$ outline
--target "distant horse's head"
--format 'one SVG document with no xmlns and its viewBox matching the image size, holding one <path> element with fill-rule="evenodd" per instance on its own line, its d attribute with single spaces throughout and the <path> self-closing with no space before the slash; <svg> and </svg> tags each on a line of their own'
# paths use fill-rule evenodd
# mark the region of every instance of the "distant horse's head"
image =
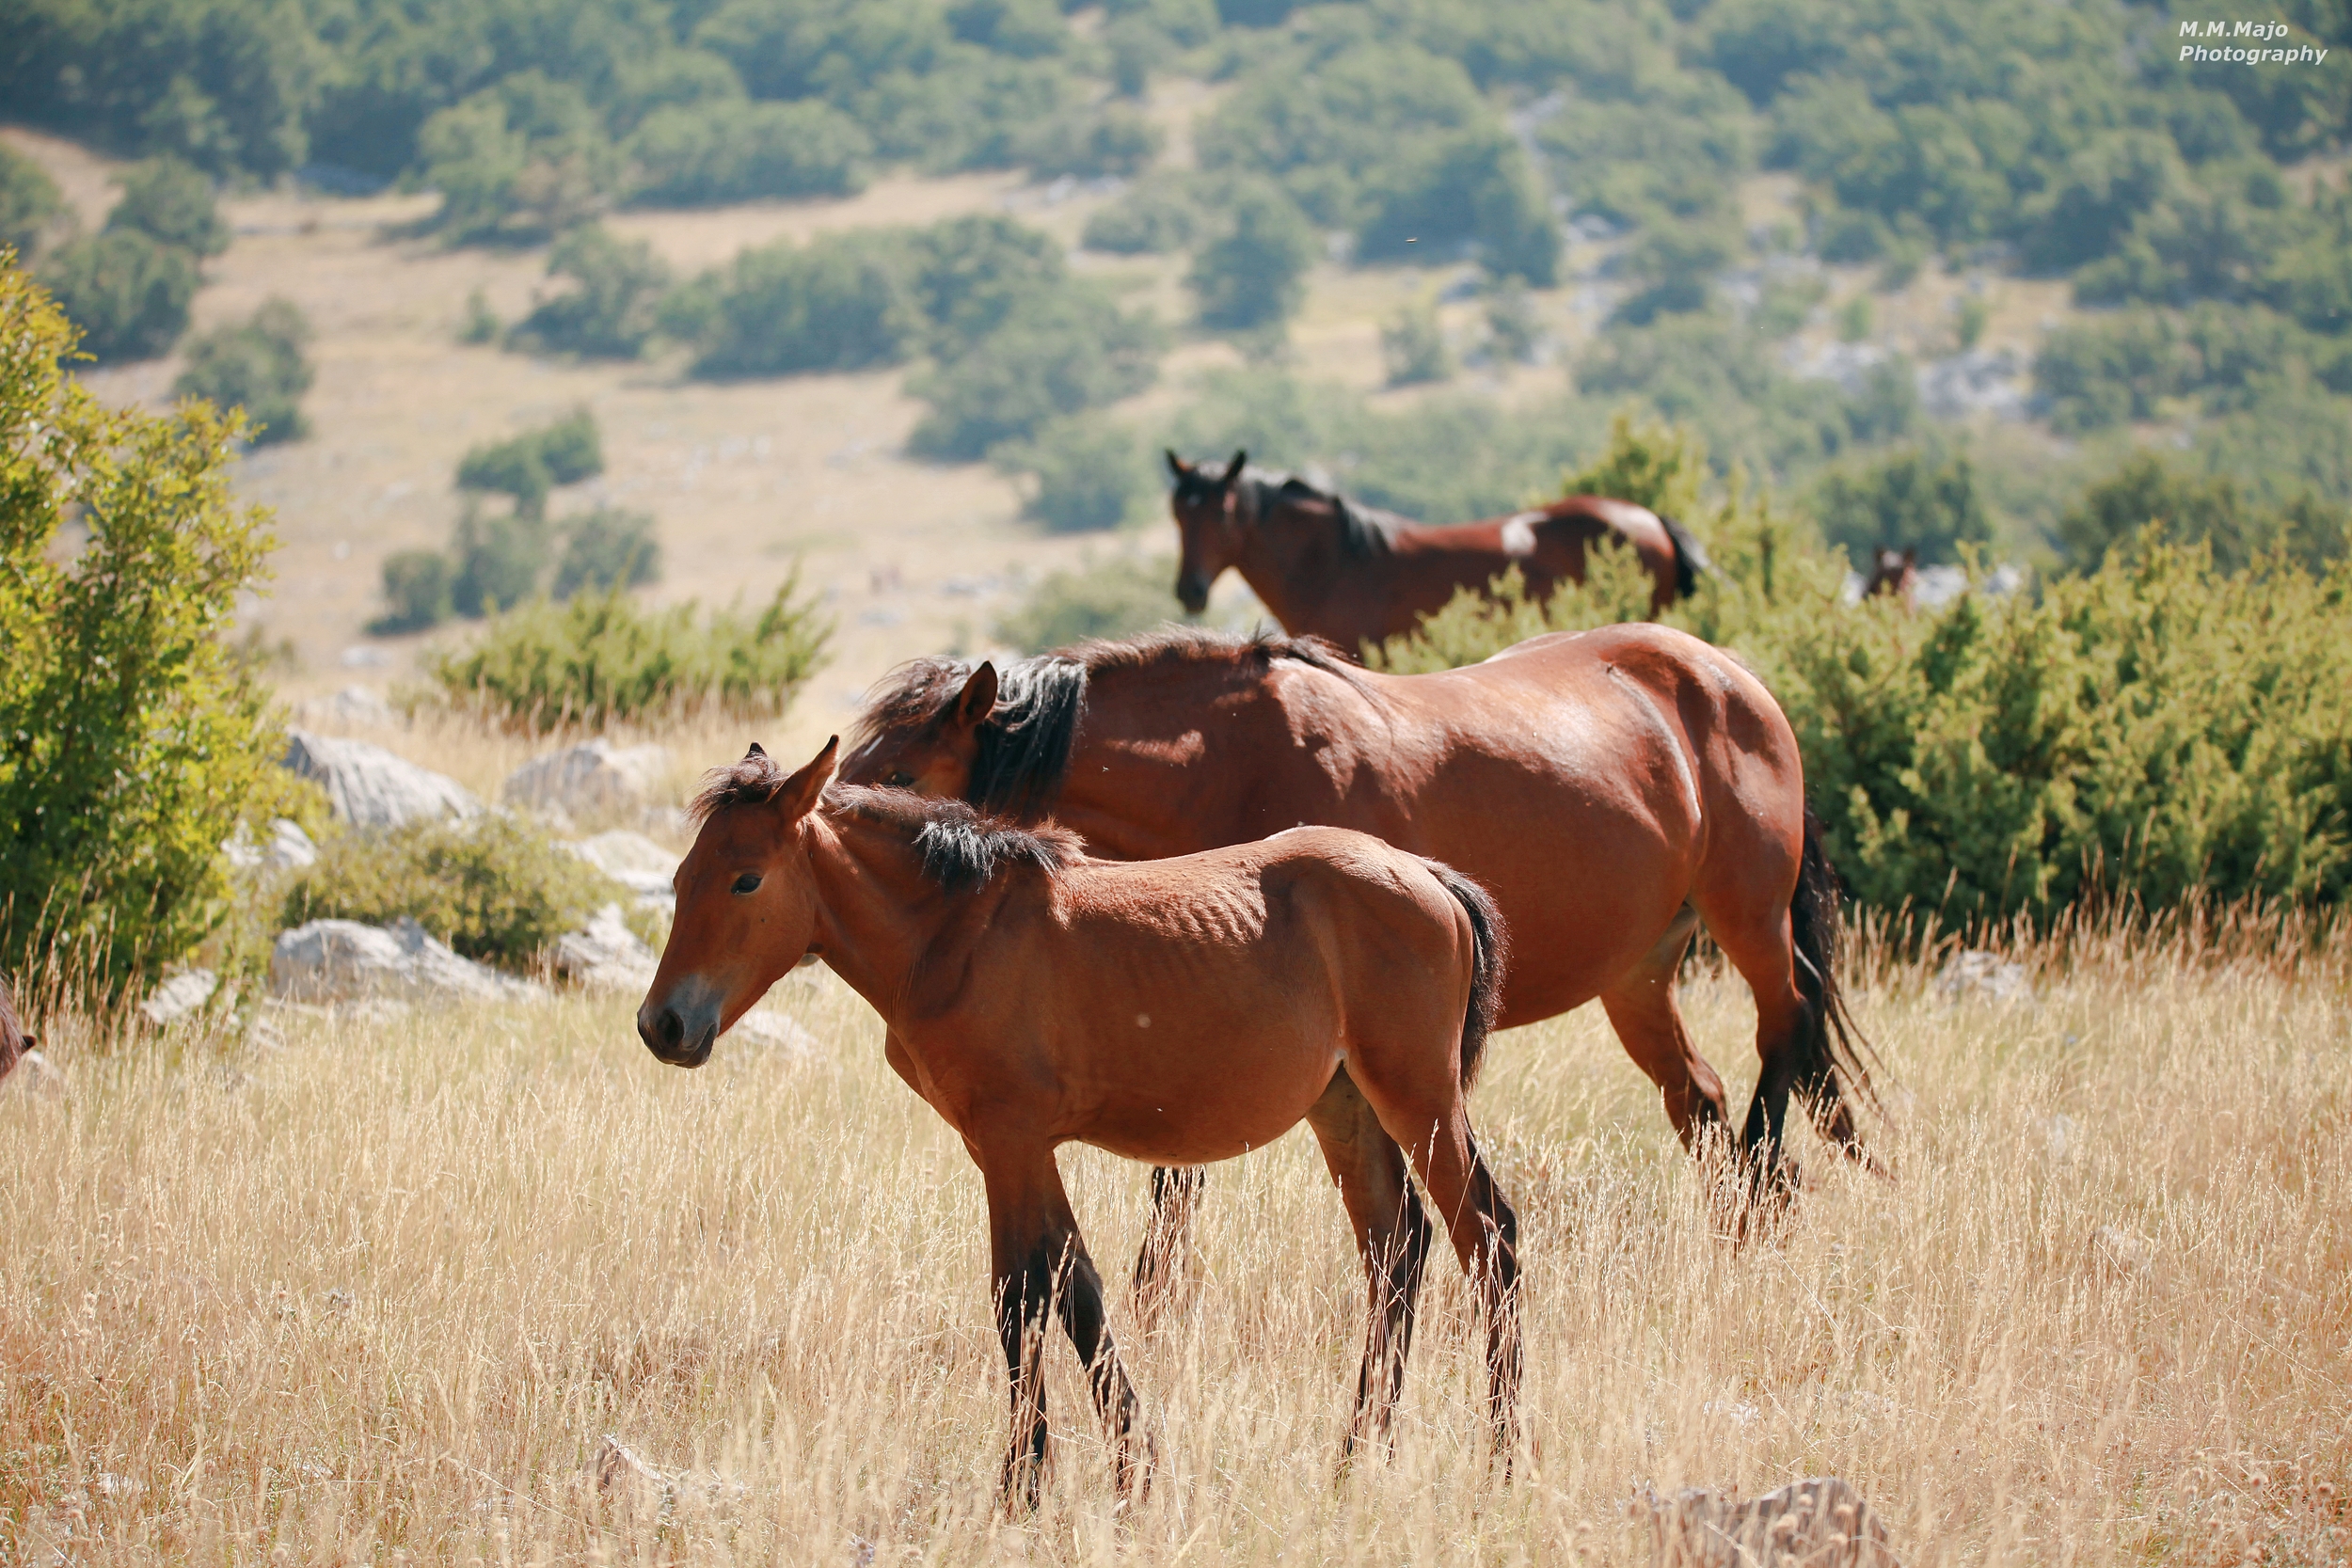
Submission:
<svg viewBox="0 0 2352 1568">
<path fill-rule="evenodd" d="M 1872 572 L 1862 594 L 1865 599 L 1883 595 L 1894 597 L 1906 606 L 1912 603 L 1919 579 L 1915 548 L 1906 548 L 1899 552 L 1891 547 L 1882 547 L 1876 552 Z"/>
<path fill-rule="evenodd" d="M 984 722 L 997 707 L 1000 686 L 995 665 L 985 660 L 964 676 L 961 665 L 945 660 L 922 660 L 902 668 L 886 692 L 876 698 L 839 769 L 842 782 L 854 784 L 913 789 L 924 795 L 945 799 L 964 799 L 971 783 Z"/>
<path fill-rule="evenodd" d="M 712 772 L 691 809 L 702 824 L 695 842 L 675 874 L 676 911 L 669 942 L 637 1019 L 640 1036 L 659 1060 L 693 1068 L 707 1060 L 716 1037 L 754 1005 L 783 974 L 815 950 L 819 907 L 804 836 L 805 824 L 833 771 L 839 738 L 834 737 L 803 769 L 788 773 L 755 744 L 739 763 Z"/>
<path fill-rule="evenodd" d="M 1211 587 L 1218 576 L 1240 559 L 1247 522 L 1239 509 L 1238 491 L 1248 453 L 1238 450 L 1221 473 L 1185 463 L 1171 449 L 1165 453 L 1175 483 L 1170 498 L 1172 515 L 1180 532 L 1182 549 L 1175 593 L 1187 613 L 1198 614 L 1205 610 Z"/>
</svg>

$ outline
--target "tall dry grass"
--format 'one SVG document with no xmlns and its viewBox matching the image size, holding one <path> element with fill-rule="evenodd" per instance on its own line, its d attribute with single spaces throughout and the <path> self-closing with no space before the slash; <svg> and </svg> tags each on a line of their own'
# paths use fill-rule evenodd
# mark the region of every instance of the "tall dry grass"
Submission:
<svg viewBox="0 0 2352 1568">
<path fill-rule="evenodd" d="M 1943 1000 L 1917 966 L 1867 962 L 1856 1005 L 1901 1084 L 1889 1186 L 1805 1150 L 1810 1186 L 1779 1236 L 1735 1250 L 1711 1233 L 1703 1183 L 1594 1009 L 1500 1037 L 1475 1101 L 1484 1136 L 1525 1223 L 1528 1449 L 1508 1483 L 1483 1462 L 1478 1341 L 1452 1266 L 1435 1266 L 1392 1460 L 1337 1479 L 1363 1297 L 1339 1203 L 1303 1133 L 1213 1173 L 1195 1291 L 1155 1338 L 1116 1321 L 1160 1444 L 1150 1501 L 1122 1516 L 1067 1343 L 1048 1354 L 1057 1455 L 1041 1513 L 1009 1523 L 993 1509 L 1006 1395 L 989 1315 L 980 1185 L 953 1135 L 883 1066 L 876 1020 L 830 977 L 787 980 L 777 996 L 828 1048 L 806 1061 L 726 1041 L 700 1073 L 658 1067 L 630 1035 L 628 999 L 387 1019 L 284 1015 L 277 1049 L 201 1034 L 141 1038 L 70 1015 L 46 1020 L 70 1096 L 0 1095 L 0 1557 L 28 1562 L 876 1562 L 1645 1561 L 1646 1535 L 1625 1507 L 1636 1482 L 1765 1489 L 1810 1472 L 1844 1475 L 1876 1502 L 1908 1563 L 2344 1562 L 2352 1449 L 2352 944 L 2087 933 L 2024 951 L 2039 993 L 2031 1006 Z M 1143 1213 L 1141 1169 L 1074 1149 L 1063 1163 L 1094 1254 L 1122 1280 Z M 1688 989 L 1693 1028 L 1718 1065 L 1752 1070 L 1745 994 L 1702 974 Z M 581 1475 L 604 1433 L 688 1479 L 671 1494 L 595 1488 Z"/>
</svg>

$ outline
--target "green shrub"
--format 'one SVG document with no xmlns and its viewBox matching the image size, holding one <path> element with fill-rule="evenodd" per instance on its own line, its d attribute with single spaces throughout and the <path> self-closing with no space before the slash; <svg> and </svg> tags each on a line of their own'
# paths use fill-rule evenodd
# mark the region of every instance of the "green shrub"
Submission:
<svg viewBox="0 0 2352 1568">
<path fill-rule="evenodd" d="M 548 277 L 566 280 L 573 286 L 539 302 L 509 337 L 513 346 L 613 358 L 636 358 L 654 330 L 658 306 L 671 280 L 670 271 L 646 240 L 622 240 L 597 223 L 576 229 L 554 246 L 547 267 Z"/>
<path fill-rule="evenodd" d="M 1206 218 L 1191 182 L 1172 176 L 1145 180 L 1091 214 L 1085 228 L 1081 241 L 1087 249 L 1120 254 L 1169 254 L 1185 249 L 1203 230 Z"/>
<path fill-rule="evenodd" d="M 1912 449 L 1831 469 L 1816 482 L 1810 505 L 1827 542 L 1859 570 L 1867 570 L 1878 548 L 1916 549 L 1920 562 L 1938 564 L 1957 562 L 1966 547 L 1987 546 L 1994 536 L 1991 520 L 1974 467 L 1964 452 L 1941 459 Z"/>
<path fill-rule="evenodd" d="M 1999 599 L 1971 593 L 1932 612 L 1837 602 L 1843 563 L 1810 541 L 1810 531 L 1736 493 L 1724 504 L 1681 514 L 1705 538 L 1719 568 L 1708 589 L 1661 617 L 1736 652 L 1773 690 L 1796 732 L 1831 856 L 1864 903 L 1963 924 L 2017 916 L 2044 920 L 2083 900 L 2126 898 L 2149 907 L 2252 895 L 2337 904 L 2352 880 L 2352 565 L 2315 578 L 2278 555 L 2233 576 L 2217 570 L 2201 546 L 2182 549 L 2149 532 L 2093 573 Z M 1642 617 L 1647 596 L 1632 579 L 1601 574 L 1538 609 L 1507 593 L 1492 604 L 1466 592 L 1415 636 L 1390 641 L 1378 662 L 1405 671 L 1467 665 L 1532 632 Z"/>
<path fill-rule="evenodd" d="M 757 103 L 725 99 L 658 107 L 638 125 L 626 146 L 638 172 L 632 199 L 639 204 L 689 206 L 725 203 L 757 198 L 850 195 L 863 189 L 874 144 L 864 129 L 838 109 L 823 103 Z"/>
<path fill-rule="evenodd" d="M 922 330 L 922 315 L 911 293 L 905 237 L 898 232 L 867 230 L 820 236 L 803 246 L 786 243 L 742 251 L 723 273 L 708 276 L 700 285 L 699 322 L 675 311 L 675 329 L 698 345 L 693 372 L 705 376 L 738 376 L 855 370 L 896 363 L 906 356 Z"/>
<path fill-rule="evenodd" d="M 1198 299 L 1200 320 L 1212 327 L 1243 330 L 1279 325 L 1297 309 L 1305 295 L 1305 276 L 1321 250 L 1317 236 L 1306 214 L 1279 189 L 1263 181 L 1234 181 L 1207 218 L 1213 237 L 1198 251 L 1186 280 Z"/>
<path fill-rule="evenodd" d="M 1495 360 L 1507 364 L 1534 362 L 1545 336 L 1544 321 L 1523 281 L 1515 277 L 1488 280 L 1485 315 L 1487 329 L 1486 347 Z"/>
<path fill-rule="evenodd" d="M 1053 292 L 1034 293 L 1020 300 L 1008 316 L 955 357 L 914 382 L 910 389 L 932 405 L 909 436 L 908 449 L 918 455 L 952 461 L 976 461 L 1000 443 L 1027 437 L 1057 417 L 1098 407 L 1144 389 L 1154 379 L 1165 335 L 1152 317 L 1121 311 L 1101 292 L 1073 283 Z"/>
<path fill-rule="evenodd" d="M 1082 415 L 1051 422 L 1028 441 L 1004 444 L 990 452 L 990 459 L 1004 471 L 1029 477 L 1034 486 L 1025 502 L 1024 514 L 1051 532 L 1071 532 L 1116 528 L 1138 513 L 1154 491 L 1150 459 L 1135 431 L 1100 417 Z"/>
<path fill-rule="evenodd" d="M 599 431 L 592 414 L 585 407 L 562 420 L 504 441 L 473 447 L 462 458 L 456 473 L 457 485 L 463 490 L 505 494 L 515 499 L 518 514 L 539 515 L 550 489 L 596 476 L 604 470 Z"/>
<path fill-rule="evenodd" d="M 433 220 L 453 244 L 525 241 L 561 232 L 594 215 L 610 200 L 623 182 L 623 164 L 582 89 L 574 83 L 553 80 L 537 71 L 525 69 L 431 116 L 417 132 L 418 167 L 424 183 L 440 193 L 443 201 Z"/>
<path fill-rule="evenodd" d="M 648 719 L 710 706 L 747 717 L 778 715 L 825 661 L 831 627 L 812 603 L 799 600 L 797 573 L 755 619 L 733 610 L 714 610 L 705 616 L 693 601 L 659 610 L 642 610 L 622 592 L 578 595 L 563 606 L 536 600 L 499 616 L 470 645 L 436 654 L 427 662 L 427 674 L 450 701 L 479 708 L 495 721 L 519 730 L 546 732 L 567 725 Z"/>
<path fill-rule="evenodd" d="M 56 184 L 38 163 L 8 147 L 0 144 L 0 247 L 13 249 L 20 259 L 29 260 L 71 214 Z"/>
<path fill-rule="evenodd" d="M 367 625 L 367 631 L 376 635 L 394 635 L 429 628 L 445 621 L 454 613 L 453 586 L 455 573 L 448 556 L 440 550 L 405 550 L 388 556 L 382 563 L 382 594 L 389 610 Z"/>
<path fill-rule="evenodd" d="M 2228 477 L 2190 473 L 2153 454 L 2140 454 L 2089 490 L 2059 520 L 2056 536 L 2071 565 L 2094 571 L 2111 557 L 2154 539 L 2205 548 L 2219 570 L 2240 572 L 2277 550 L 2316 572 L 2346 557 L 2352 515 L 2342 503 L 2330 506 L 2307 492 L 2281 508 L 2263 507 Z"/>
<path fill-rule="evenodd" d="M 558 562 L 550 594 L 561 602 L 584 592 L 601 593 L 649 584 L 660 580 L 661 566 L 660 546 L 655 535 L 655 520 L 649 514 L 612 508 L 600 508 L 564 522 L 565 546 Z"/>
<path fill-rule="evenodd" d="M 952 218 L 907 235 L 906 247 L 914 303 L 930 325 L 928 346 L 942 359 L 954 359 L 1000 326 L 1019 309 L 1056 293 L 1069 276 L 1062 248 L 1051 236 L 1001 215 L 988 214 Z"/>
<path fill-rule="evenodd" d="M 40 278 L 81 332 L 81 347 L 100 363 L 157 357 L 168 352 L 186 328 L 189 306 L 199 283 L 195 261 L 187 252 L 162 245 L 142 232 L 122 230 L 71 243 L 53 253 L 40 269 Z"/>
<path fill-rule="evenodd" d="M 1051 574 L 1022 603 L 997 618 L 994 636 L 1025 653 L 1041 653 L 1092 638 L 1116 638 L 1135 635 L 1182 616 L 1173 593 L 1174 562 L 1121 558 Z"/>
<path fill-rule="evenodd" d="M 545 958 L 558 938 L 583 926 L 607 903 L 628 904 L 627 889 L 520 817 L 492 814 L 469 819 L 417 823 L 378 832 L 348 832 L 328 835 L 316 863 L 299 873 L 283 893 L 279 918 L 287 928 L 319 919 L 345 919 L 384 926 L 407 916 L 463 956 L 517 973 Z"/>
<path fill-rule="evenodd" d="M 1408 305 L 1381 325 L 1379 335 L 1387 383 L 1391 387 L 1438 382 L 1448 379 L 1454 374 L 1454 364 L 1435 306 L 1424 300 L 1417 305 Z"/>
<path fill-rule="evenodd" d="M 1041 179 L 1065 175 L 1089 178 L 1135 176 L 1150 166 L 1160 153 L 1164 139 L 1159 128 L 1140 112 L 1120 103 L 1061 115 L 1025 132 L 1016 145 L 1020 159 Z"/>
<path fill-rule="evenodd" d="M 1393 163 L 1368 170 L 1362 198 L 1370 212 L 1359 233 L 1358 253 L 1369 259 L 1412 260 L 1433 264 L 1450 261 L 1458 244 L 1473 245 L 1488 270 L 1546 286 L 1555 282 L 1562 244 L 1544 192 L 1517 140 L 1501 125 L 1486 125 L 1406 145 Z"/>
<path fill-rule="evenodd" d="M 252 428 L 256 445 L 301 439 L 310 430 L 299 403 L 315 376 L 304 349 L 313 334 L 305 316 L 292 302 L 273 296 L 244 324 L 228 325 L 196 337 L 188 346 L 184 367 L 173 388 L 175 397 L 205 397 L 222 408 L 242 408 Z"/>
<path fill-rule="evenodd" d="M 218 255 L 227 249 L 232 238 L 228 225 L 218 213 L 212 182 L 200 170 L 179 159 L 166 156 L 130 166 L 119 178 L 123 194 L 107 217 L 106 233 L 138 233 L 199 259 Z"/>
<path fill-rule="evenodd" d="M 451 581 L 451 601 L 457 614 L 476 620 L 526 602 L 536 594 L 549 560 L 548 528 L 542 512 L 532 509 L 492 515 L 469 506 L 454 530 L 453 544 L 453 572 Z"/>
<path fill-rule="evenodd" d="M 22 974 L 43 955 L 88 964 L 118 988 L 184 955 L 215 922 L 227 889 L 218 847 L 271 790 L 278 741 L 265 717 L 265 694 L 228 644 L 241 596 L 259 586 L 272 541 L 263 511 L 234 504 L 228 471 L 237 423 L 196 404 L 166 418 L 103 408 L 59 365 L 73 344 L 68 321 L 19 268 L 0 268 L 0 970 Z M 87 540 L 61 549 L 60 534 L 71 517 Z"/>
</svg>

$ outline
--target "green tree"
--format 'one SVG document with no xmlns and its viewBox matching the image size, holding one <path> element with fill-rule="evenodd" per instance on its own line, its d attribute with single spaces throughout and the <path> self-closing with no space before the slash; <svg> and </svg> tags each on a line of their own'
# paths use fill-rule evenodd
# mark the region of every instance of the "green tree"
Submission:
<svg viewBox="0 0 2352 1568">
<path fill-rule="evenodd" d="M 671 282 L 670 271 L 646 240 L 622 240 L 598 223 L 575 229 L 554 246 L 548 264 L 548 276 L 567 281 L 572 286 L 541 301 L 513 331 L 510 341 L 516 346 L 613 358 L 636 358 L 654 330 L 660 297 Z"/>
<path fill-rule="evenodd" d="M 1380 341 L 1388 386 L 1393 387 L 1438 382 L 1449 379 L 1454 372 L 1454 363 L 1434 304 L 1424 301 L 1406 307 L 1380 327 Z"/>
<path fill-rule="evenodd" d="M 661 558 L 653 517 L 648 514 L 612 508 L 600 508 L 567 520 L 564 528 L 565 542 L 549 592 L 558 602 L 567 600 L 579 594 L 641 586 L 660 580 Z"/>
<path fill-rule="evenodd" d="M 933 405 L 909 436 L 909 450 L 920 455 L 953 461 L 975 461 L 1001 442 L 1027 437 L 1055 418 L 1106 404 L 1144 389 L 1155 377 L 1165 334 L 1150 316 L 1121 311 L 1100 292 L 1073 284 L 1026 297 L 1000 323 L 952 358 L 914 382 L 911 389 Z"/>
<path fill-rule="evenodd" d="M 45 959 L 89 962 L 108 987 L 119 988 L 183 955 L 215 924 L 228 887 L 218 847 L 270 787 L 277 738 L 265 716 L 265 695 L 226 642 L 241 596 L 258 588 L 272 541 L 264 511 L 234 504 L 227 472 L 237 423 L 196 404 L 166 418 L 103 408 L 62 369 L 75 343 L 68 320 L 19 268 L 0 269 L 0 969 L 22 974 Z M 77 549 L 58 547 L 70 518 L 87 533 Z"/>
<path fill-rule="evenodd" d="M 820 236 L 804 246 L 784 244 L 744 250 L 725 268 L 684 291 L 690 309 L 672 309 L 664 319 L 666 328 L 697 343 L 694 374 L 718 377 L 861 369 L 900 361 L 922 334 L 923 317 L 912 294 L 903 235 L 866 231 Z"/>
<path fill-rule="evenodd" d="M 227 222 L 219 214 L 212 182 L 201 171 L 176 157 L 160 157 L 130 167 L 119 178 L 123 194 L 107 217 L 106 232 L 137 232 L 199 259 L 219 255 L 227 249 L 232 238 Z"/>
<path fill-rule="evenodd" d="M 1246 329 L 1279 325 L 1297 309 L 1305 295 L 1305 276 L 1320 250 L 1316 234 L 1304 213 L 1280 190 L 1263 181 L 1236 181 L 1208 217 L 1215 235 L 1197 254 L 1186 279 L 1199 300 L 1200 320 L 1215 328 Z"/>
<path fill-rule="evenodd" d="M 10 148 L 0 144 L 0 246 L 14 250 L 20 258 L 29 260 L 70 214 L 58 187 L 40 165 Z"/>
<path fill-rule="evenodd" d="M 1829 471 L 1815 485 L 1812 506 L 1828 544 L 1842 550 L 1857 570 L 1867 565 L 1878 548 L 1915 549 L 1922 562 L 1940 564 L 1957 562 L 1963 546 L 1990 544 L 1994 532 L 1974 467 L 1963 451 L 1940 460 L 1914 449 Z"/>
<path fill-rule="evenodd" d="M 382 594 L 389 608 L 385 614 L 367 624 L 371 634 L 392 635 L 427 629 L 447 620 L 454 613 L 453 592 L 454 573 L 448 556 L 440 550 L 405 550 L 388 556 L 382 563 Z"/>
<path fill-rule="evenodd" d="M 455 477 L 461 490 L 504 494 L 515 499 L 517 513 L 536 516 L 543 511 L 549 489 L 591 478 L 604 470 L 600 434 L 593 415 L 585 407 L 565 418 L 502 441 L 471 448 L 461 460 Z"/>
<path fill-rule="evenodd" d="M 2098 569 L 2111 555 L 2129 554 L 2150 541 L 2205 547 L 2219 571 L 2241 571 L 2272 550 L 2281 550 L 2316 570 L 2344 558 L 2347 547 L 2347 511 L 2342 502 L 2330 505 L 2306 490 L 2282 507 L 2265 507 L 2248 495 L 2232 476 L 2188 472 L 2157 455 L 2142 453 L 2093 485 L 2058 519 L 2057 538 L 2071 565 L 2087 572 Z"/>
<path fill-rule="evenodd" d="M 1096 415 L 1081 415 L 1052 421 L 1028 440 L 1002 444 L 988 454 L 1001 470 L 1028 478 L 1033 487 L 1025 501 L 1024 514 L 1052 533 L 1114 529 L 1136 514 L 1152 492 L 1150 461 L 1135 431 Z"/>
<path fill-rule="evenodd" d="M 998 638 L 1025 653 L 1041 653 L 1089 639 L 1129 637 L 1182 616 L 1173 595 L 1174 562 L 1121 558 L 1051 574 L 1019 605 L 999 618 L 993 630 Z"/>
<path fill-rule="evenodd" d="M 100 363 L 156 357 L 168 352 L 186 328 L 189 308 L 200 280 L 192 256 L 136 230 L 117 230 L 72 243 L 52 253 L 40 269 L 40 278 L 80 329 L 82 347 Z"/>
<path fill-rule="evenodd" d="M 225 325 L 196 337 L 188 346 L 185 365 L 173 388 L 175 397 L 205 397 L 223 409 L 243 408 L 257 445 L 301 439 L 310 430 L 299 403 L 313 382 L 314 372 L 304 351 L 312 335 L 308 320 L 292 302 L 273 296 L 245 323 Z"/>
</svg>

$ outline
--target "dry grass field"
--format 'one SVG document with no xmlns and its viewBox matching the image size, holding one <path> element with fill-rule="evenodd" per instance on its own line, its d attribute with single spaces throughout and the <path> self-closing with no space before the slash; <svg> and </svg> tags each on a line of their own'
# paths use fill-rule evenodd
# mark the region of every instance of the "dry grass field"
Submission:
<svg viewBox="0 0 2352 1568">
<path fill-rule="evenodd" d="M 1525 1452 L 1505 1482 L 1482 1459 L 1479 1354 L 1459 1275 L 1436 1264 L 1392 1460 L 1337 1477 L 1363 1298 L 1340 1207 L 1303 1133 L 1213 1173 L 1194 1291 L 1152 1338 L 1116 1318 L 1161 1454 L 1150 1500 L 1120 1513 L 1067 1343 L 1048 1353 L 1057 1455 L 1039 1515 L 1007 1521 L 993 1508 L 1005 1395 L 988 1309 L 980 1184 L 952 1134 L 886 1070 L 874 1016 L 821 970 L 785 981 L 774 999 L 823 1044 L 804 1058 L 726 1040 L 699 1073 L 658 1067 L 630 1033 L 631 997 L 392 1018 L 278 1013 L 260 1036 L 148 1035 L 68 1016 L 49 1021 L 69 1093 L 0 1096 L 0 1561 L 19 1562 L 1624 1562 L 1649 1560 L 1636 1483 L 1764 1490 L 1810 1473 L 1843 1475 L 1875 1502 L 1905 1563 L 2344 1562 L 2352 1513 L 2352 948 L 2341 932 L 2278 955 L 2259 942 L 2110 936 L 2024 948 L 2033 1001 L 1948 1000 L 1916 964 L 1866 962 L 1856 1004 L 1899 1083 L 1887 1186 L 1805 1149 L 1809 1185 L 1780 1234 L 1736 1249 L 1712 1232 L 1704 1185 L 1594 1008 L 1500 1037 L 1474 1105 L 1523 1225 L 1529 1364 Z M 1143 1213 L 1142 1169 L 1073 1148 L 1064 1166 L 1093 1251 L 1121 1275 Z M 1713 1059 L 1741 1074 L 1745 994 L 1703 974 L 1691 984 L 1692 1024 Z M 674 1482 L 598 1487 L 586 1474 L 607 1433 Z"/>
</svg>

